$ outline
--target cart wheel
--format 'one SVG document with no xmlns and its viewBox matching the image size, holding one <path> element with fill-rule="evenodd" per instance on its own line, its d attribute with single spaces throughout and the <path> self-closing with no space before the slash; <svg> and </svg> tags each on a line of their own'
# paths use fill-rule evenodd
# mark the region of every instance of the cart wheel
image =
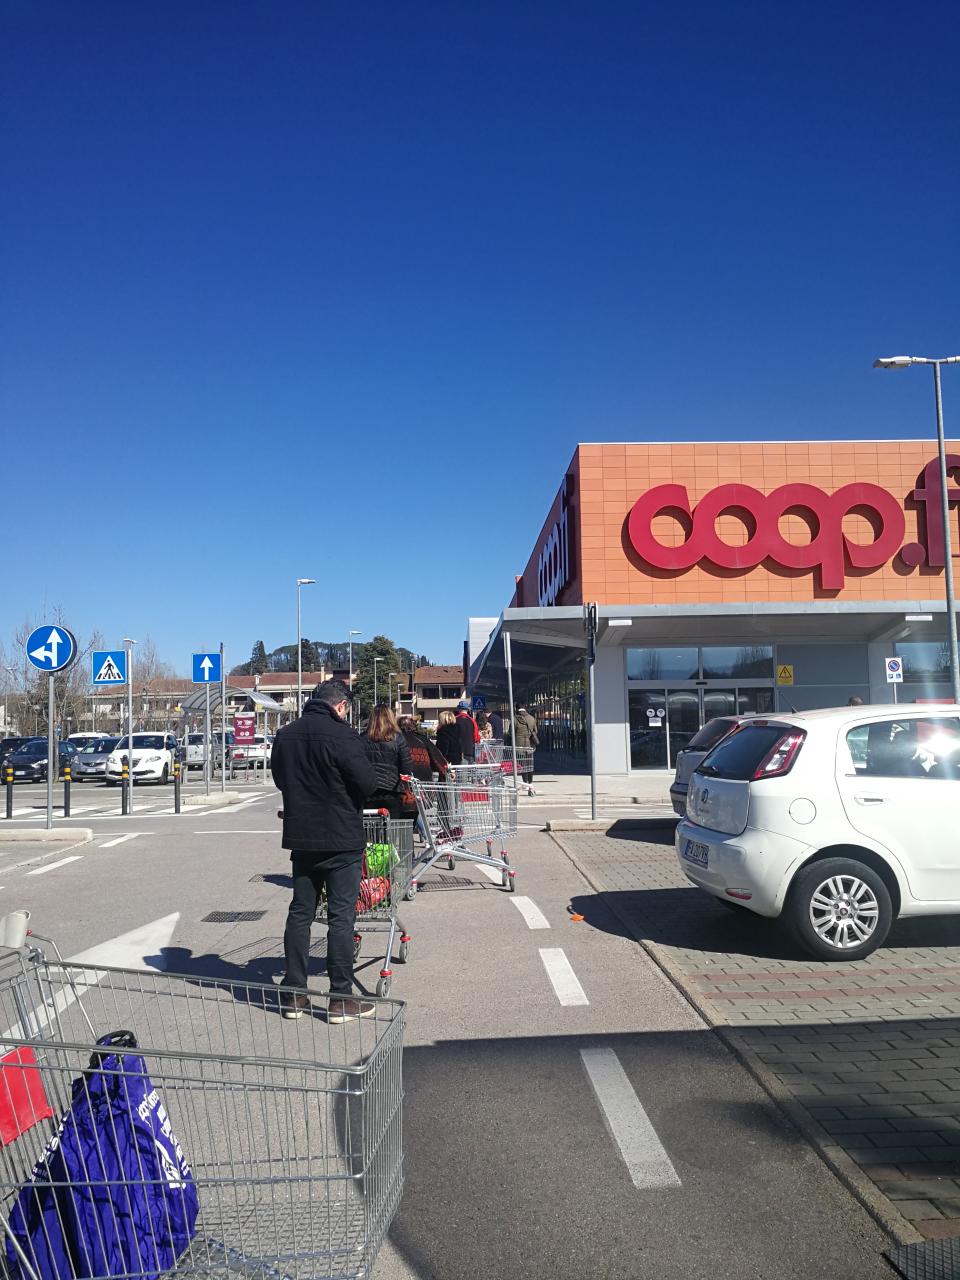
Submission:
<svg viewBox="0 0 960 1280">
<path fill-rule="evenodd" d="M 503 876 L 503 881 L 504 887 L 508 889 L 509 892 L 514 893 L 516 888 L 516 873 L 512 872 L 504 871 Z"/>
<path fill-rule="evenodd" d="M 505 851 L 502 851 L 500 856 L 502 861 L 504 865 L 509 866 L 510 862 L 508 855 Z"/>
<path fill-rule="evenodd" d="M 358 959 L 361 951 L 362 943 L 362 938 L 358 935 L 354 935 L 353 942 L 353 954 L 354 960 Z"/>
<path fill-rule="evenodd" d="M 456 859 L 452 855 L 448 857 L 448 868 L 452 873 L 456 868 Z"/>
<path fill-rule="evenodd" d="M 376 991 L 377 997 L 384 998 L 389 995 L 391 984 L 391 978 L 381 977 L 378 982 Z"/>
<path fill-rule="evenodd" d="M 415 897 L 417 893 L 417 885 L 416 881 L 411 881 L 406 888 L 404 895 L 405 900 L 412 901 Z"/>
<path fill-rule="evenodd" d="M 409 941 L 402 941 L 399 946 L 397 957 L 399 963 L 406 963 L 408 958 L 409 950 Z"/>
</svg>

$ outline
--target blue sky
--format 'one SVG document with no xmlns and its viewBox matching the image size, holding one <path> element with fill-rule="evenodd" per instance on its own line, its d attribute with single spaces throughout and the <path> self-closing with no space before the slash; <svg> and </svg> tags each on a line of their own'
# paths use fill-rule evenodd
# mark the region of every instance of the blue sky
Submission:
<svg viewBox="0 0 960 1280">
<path fill-rule="evenodd" d="M 442 662 L 459 660 L 467 615 L 504 607 L 577 440 L 896 436 L 926 433 L 934 426 L 928 373 L 875 373 L 874 355 L 958 350 L 957 6 L 591 3 L 232 3 L 7 0 L 0 39 L 0 399 L 5 455 L 1 638 L 56 603 L 79 634 L 152 636 L 164 658 L 186 671 L 189 652 L 225 641 L 229 663 L 295 638 L 295 577 L 321 580 L 304 594 L 304 633 L 319 639 L 382 631 Z M 944 372 L 945 410 L 960 436 L 960 376 Z"/>
</svg>

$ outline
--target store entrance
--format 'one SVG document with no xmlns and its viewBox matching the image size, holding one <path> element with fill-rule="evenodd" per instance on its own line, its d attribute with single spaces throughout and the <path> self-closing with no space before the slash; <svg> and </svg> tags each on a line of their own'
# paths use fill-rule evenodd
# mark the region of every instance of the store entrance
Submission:
<svg viewBox="0 0 960 1280">
<path fill-rule="evenodd" d="M 677 753 L 683 749 L 706 721 L 722 715 L 758 713 L 770 713 L 773 709 L 773 688 L 748 686 L 700 687 L 693 685 L 688 687 L 629 689 L 630 756 L 632 769 L 658 768 L 675 769 Z"/>
</svg>

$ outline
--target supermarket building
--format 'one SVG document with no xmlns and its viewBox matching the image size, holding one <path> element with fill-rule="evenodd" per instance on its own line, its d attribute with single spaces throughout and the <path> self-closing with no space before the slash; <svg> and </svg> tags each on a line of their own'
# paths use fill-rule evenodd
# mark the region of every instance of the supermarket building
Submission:
<svg viewBox="0 0 960 1280">
<path fill-rule="evenodd" d="M 622 774 L 634 769 L 672 767 L 676 754 L 705 720 L 717 714 L 801 709 L 842 704 L 855 695 L 870 703 L 951 699 L 945 613 L 940 481 L 936 445 L 924 440 L 767 443 L 579 444 L 508 606 L 498 619 L 472 620 L 468 654 L 471 691 L 503 703 L 506 693 L 505 637 L 509 635 L 515 698 L 524 700 L 541 723 L 541 767 L 586 762 L 585 605 L 596 604 L 595 731 L 597 773 Z M 948 492 L 954 545 L 960 500 L 960 442 L 947 442 Z M 896 688 L 886 680 L 888 658 L 899 658 L 904 682 Z"/>
</svg>

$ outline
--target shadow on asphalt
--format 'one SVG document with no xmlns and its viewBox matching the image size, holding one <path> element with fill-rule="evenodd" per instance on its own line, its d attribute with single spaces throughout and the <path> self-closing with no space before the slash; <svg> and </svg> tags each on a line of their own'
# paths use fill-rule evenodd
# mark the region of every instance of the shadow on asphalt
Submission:
<svg viewBox="0 0 960 1280">
<path fill-rule="evenodd" d="M 674 818 L 657 817 L 655 818 L 640 818 L 618 819 L 604 833 L 607 837 L 625 841 L 635 841 L 650 844 L 662 844 L 674 848 L 674 835 L 678 819 Z"/>
<path fill-rule="evenodd" d="M 614 1280 L 713 1280 L 719 1275 L 799 1280 L 830 1274 L 849 1280 L 876 1280 L 883 1273 L 880 1232 L 866 1238 L 865 1213 L 810 1151 L 805 1141 L 710 1031 L 443 1041 L 404 1049 L 404 1194 L 388 1237 L 418 1280 L 553 1280 L 566 1276 Z M 615 1050 L 682 1182 L 682 1187 L 639 1191 L 633 1186 L 590 1087 L 579 1050 L 599 1044 Z"/>
</svg>

